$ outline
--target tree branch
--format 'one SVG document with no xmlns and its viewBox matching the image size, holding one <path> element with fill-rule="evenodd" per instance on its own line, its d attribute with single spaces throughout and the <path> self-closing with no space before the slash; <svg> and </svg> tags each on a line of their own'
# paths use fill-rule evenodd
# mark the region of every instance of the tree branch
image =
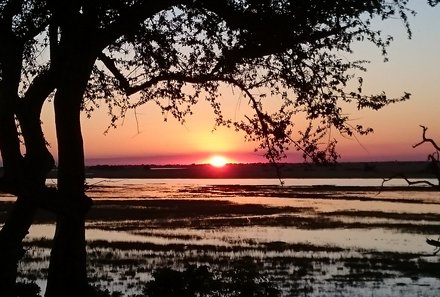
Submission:
<svg viewBox="0 0 440 297">
<path fill-rule="evenodd" d="M 422 141 L 414 145 L 413 144 L 413 148 L 415 148 L 426 142 L 427 142 L 431 143 L 434 148 L 438 151 L 440 151 L 440 147 L 433 139 L 429 138 L 426 137 L 426 131 L 429 129 L 425 126 L 421 125 L 419 126 L 423 129 L 422 136 Z"/>
<path fill-rule="evenodd" d="M 337 21 L 328 21 L 328 29 L 317 30 L 315 26 L 318 25 L 315 20 L 305 20 L 304 15 L 298 16 L 293 16 L 288 13 L 264 12 L 254 12 L 250 9 L 246 10 L 238 10 L 226 1 L 198 1 L 190 6 L 206 12 L 210 12 L 215 14 L 221 18 L 232 30 L 239 30 L 241 42 L 234 47 L 224 51 L 223 55 L 224 65 L 230 65 L 239 62 L 243 59 L 250 59 L 284 52 L 289 49 L 295 48 L 300 44 L 315 43 L 320 40 L 343 33 L 347 35 L 346 29 L 351 27 L 353 24 L 347 24 L 343 26 Z M 356 31 L 349 34 L 355 35 Z"/>
<path fill-rule="evenodd" d="M 159 12 L 178 4 L 182 1 L 172 0 L 163 0 L 159 1 L 141 1 L 127 8 L 121 8 L 119 12 L 119 17 L 112 23 L 103 30 L 100 33 L 97 41 L 103 48 L 128 32 L 132 32 L 134 28 L 138 27 L 140 23 Z"/>
<path fill-rule="evenodd" d="M 98 57 L 118 81 L 120 86 L 121 90 L 125 92 L 127 96 L 129 96 L 141 91 L 149 88 L 163 81 L 180 81 L 197 84 L 205 83 L 211 81 L 221 81 L 231 83 L 231 79 L 226 78 L 222 76 L 217 76 L 209 73 L 195 76 L 191 76 L 181 73 L 164 73 L 153 77 L 149 80 L 137 85 L 131 86 L 128 80 L 116 66 L 113 59 L 103 54 Z"/>
<path fill-rule="evenodd" d="M 37 111 L 38 116 L 44 102 L 47 98 L 55 89 L 55 80 L 56 76 L 55 73 L 52 69 L 48 69 L 43 71 L 38 75 L 36 76 L 27 90 L 22 101 L 18 112 L 30 110 Z"/>
<path fill-rule="evenodd" d="M 385 182 L 389 181 L 395 178 L 402 178 L 407 182 L 409 186 L 412 185 L 422 184 L 430 186 L 436 188 L 440 188 L 440 152 L 440 148 L 434 140 L 426 137 L 426 132 L 428 129 L 426 126 L 420 125 L 422 129 L 422 141 L 414 145 L 413 144 L 413 149 L 421 145 L 426 142 L 430 142 L 437 152 L 428 155 L 428 160 L 431 164 L 433 173 L 438 181 L 437 185 L 429 181 L 425 180 L 417 181 L 413 181 L 409 180 L 406 176 L 402 174 L 398 174 L 393 177 L 383 179 L 382 186 L 383 187 Z"/>
<path fill-rule="evenodd" d="M 399 178 L 403 179 L 407 182 L 408 186 L 415 185 L 427 185 L 433 187 L 439 187 L 439 185 L 437 185 L 431 182 L 426 180 L 414 181 L 409 180 L 404 174 L 398 174 L 388 178 L 383 178 L 383 180 L 381 186 L 383 188 L 385 183 L 394 179 Z"/>
<path fill-rule="evenodd" d="M 127 94 L 131 92 L 131 89 L 129 81 L 126 78 L 119 70 L 116 66 L 113 59 L 109 57 L 103 53 L 99 54 L 98 59 L 102 61 L 103 63 L 107 68 L 119 82 L 119 84 L 122 90 L 126 92 Z"/>
</svg>

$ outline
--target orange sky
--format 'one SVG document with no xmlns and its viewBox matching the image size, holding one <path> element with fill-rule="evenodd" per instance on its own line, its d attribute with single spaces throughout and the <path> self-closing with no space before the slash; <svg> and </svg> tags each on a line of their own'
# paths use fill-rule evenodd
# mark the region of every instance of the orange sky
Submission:
<svg viewBox="0 0 440 297">
<path fill-rule="evenodd" d="M 366 44 L 356 45 L 356 54 L 359 58 L 371 60 L 368 73 L 364 74 L 364 92 L 369 93 L 379 93 L 384 90 L 390 95 L 400 96 L 405 91 L 413 94 L 411 101 L 389 106 L 378 112 L 368 111 L 359 112 L 352 105 L 345 110 L 351 114 L 352 122 L 374 127 L 374 134 L 356 139 L 344 139 L 335 134 L 339 141 L 339 151 L 342 156 L 342 161 L 407 160 L 423 160 L 428 152 L 433 150 L 427 145 L 414 150 L 411 146 L 420 140 L 421 134 L 420 123 L 429 127 L 428 136 L 440 141 L 440 109 L 438 101 L 440 96 L 440 34 L 440 7 L 429 8 L 420 1 L 415 1 L 418 15 L 410 20 L 413 31 L 413 39 L 408 41 L 402 24 L 396 20 L 380 24 L 382 30 L 395 36 L 395 41 L 389 49 L 390 62 L 384 63 L 379 51 Z M 125 163 L 186 164 L 206 162 L 210 155 L 217 154 L 224 155 L 234 162 L 260 162 L 265 160 L 261 157 L 262 152 L 253 152 L 256 144 L 244 142 L 243 134 L 224 128 L 212 132 L 214 125 L 212 113 L 206 103 L 201 102 L 194 110 L 194 115 L 189 117 L 184 125 L 179 124 L 170 116 L 166 123 L 156 105 L 149 104 L 137 110 L 138 124 L 132 111 L 117 129 L 112 129 L 107 135 L 103 134 L 110 120 L 105 108 L 93 114 L 91 119 L 83 119 L 83 129 L 87 163 Z M 239 93 L 226 89 L 222 96 L 222 100 L 226 115 L 234 119 L 246 111 L 246 102 Z M 47 102 L 43 112 L 43 123 L 46 136 L 55 155 L 56 149 L 55 133 L 52 125 L 53 121 L 52 102 Z M 287 161 L 297 162 L 302 160 L 294 152 Z"/>
</svg>

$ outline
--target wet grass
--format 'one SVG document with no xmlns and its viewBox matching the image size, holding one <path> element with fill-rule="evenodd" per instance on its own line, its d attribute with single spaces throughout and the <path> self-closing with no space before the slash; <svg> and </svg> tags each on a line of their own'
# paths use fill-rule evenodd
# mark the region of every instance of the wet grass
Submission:
<svg viewBox="0 0 440 297">
<path fill-rule="evenodd" d="M 430 235 L 438 234 L 440 227 L 440 213 L 426 213 L 400 212 L 345 210 L 326 212 L 320 212 L 311 207 L 274 206 L 259 204 L 242 204 L 229 201 L 212 199 L 156 199 L 136 200 L 132 199 L 120 200 L 106 199 L 108 200 L 96 200 L 87 217 L 88 226 L 107 230 L 130 231 L 142 234 L 142 229 L 181 228 L 202 229 L 216 229 L 226 227 L 264 226 L 287 227 L 312 230 L 325 229 L 364 229 L 379 228 L 393 230 L 400 232 L 416 233 Z M 35 223 L 52 223 L 56 220 L 52 213 L 39 211 L 35 218 Z M 4 221 L 6 213 L 12 206 L 12 202 L 0 202 L 0 221 Z M 399 203 L 397 199 L 392 199 L 393 203 Z M 245 186 L 241 193 L 247 191 Z M 383 219 L 380 222 L 374 219 Z"/>
<path fill-rule="evenodd" d="M 395 220 L 425 221 L 440 222 L 440 214 L 436 213 L 420 213 L 422 214 L 414 213 L 387 212 L 381 211 L 364 211 L 351 210 L 347 211 L 336 211 L 323 213 L 327 216 L 334 216 L 338 217 L 343 216 L 351 217 L 372 218 L 392 219 Z"/>
<path fill-rule="evenodd" d="M 138 234 L 147 234 L 142 231 L 135 231 L 144 228 L 151 229 L 172 228 L 217 229 L 227 227 L 263 226 L 268 227 L 294 227 L 300 229 L 314 230 L 323 229 L 366 229 L 379 228 L 411 233 L 421 233 L 429 235 L 439 234 L 440 226 L 440 214 L 419 214 L 400 212 L 401 213 L 374 211 L 348 211 L 318 212 L 310 207 L 277 207 L 248 204 L 236 204 L 228 201 L 210 200 L 206 201 L 194 200 L 187 200 L 183 202 L 179 200 L 149 200 L 147 201 L 135 201 L 135 205 L 131 205 L 131 201 L 127 201 L 123 207 L 119 207 L 123 202 L 115 204 L 111 200 L 108 204 L 101 202 L 96 205 L 88 217 L 89 226 L 109 230 L 132 231 Z M 372 219 L 386 219 L 380 223 Z M 115 223 L 105 225 L 106 221 Z M 367 220 L 359 221 L 359 217 Z"/>
<path fill-rule="evenodd" d="M 203 234 L 225 229 L 232 230 L 241 228 L 271 227 L 313 230 L 365 230 L 374 229 L 391 230 L 398 233 L 434 235 L 440 233 L 440 214 L 435 212 L 416 213 L 409 211 L 354 210 L 350 209 L 326 211 L 320 211 L 313 204 L 337 200 L 344 202 L 350 200 L 376 202 L 406 203 L 435 204 L 423 199 L 380 197 L 371 195 L 373 189 L 357 187 L 343 190 L 330 186 L 310 188 L 283 188 L 275 186 L 230 186 L 217 186 L 180 188 L 180 194 L 206 198 L 202 199 L 177 198 L 173 199 L 97 199 L 87 218 L 87 228 L 126 232 L 133 234 L 158 238 L 164 243 L 97 240 L 88 241 L 87 246 L 90 278 L 95 285 L 107 289 L 139 293 L 153 277 L 154 271 L 164 268 L 182 272 L 190 265 L 197 267 L 207 266 L 210 272 L 218 277 L 226 277 L 226 272 L 239 265 L 245 266 L 241 260 L 249 256 L 264 280 L 268 280 L 280 291 L 282 296 L 352 296 L 354 292 L 363 297 L 362 288 L 391 290 L 397 287 L 407 296 L 435 296 L 440 286 L 440 259 L 425 253 L 388 252 L 304 242 L 265 241 L 239 237 L 221 238 L 223 245 L 200 242 L 204 239 Z M 27 253 L 20 263 L 21 277 L 30 280 L 44 279 L 52 240 L 41 238 L 24 242 Z M 309 200 L 311 204 L 280 206 L 246 203 L 237 203 L 219 198 L 236 196 L 245 197 L 279 197 Z M 40 211 L 35 220 L 40 223 L 53 223 L 55 218 L 50 214 Z M 9 202 L 0 202 L 0 220 L 4 220 L 4 214 L 13 205 Z M 108 189 L 103 188 L 94 193 L 105 193 Z M 387 292 L 368 295 L 387 296 Z"/>
<path fill-rule="evenodd" d="M 380 193 L 384 194 L 392 192 L 410 192 L 435 193 L 439 191 L 430 187 L 396 187 L 364 186 L 338 186 L 328 185 L 306 186 L 290 186 L 284 187 L 273 185 L 211 185 L 207 186 L 192 187 L 185 189 L 181 189 L 180 192 L 185 193 L 189 193 L 195 195 L 202 193 L 207 196 L 216 197 L 216 196 L 231 197 L 271 197 L 284 198 L 307 199 L 325 199 L 336 200 L 361 201 L 390 202 L 399 203 L 440 204 L 440 201 L 422 201 L 419 199 L 413 199 L 407 198 L 403 199 L 395 198 L 390 198 L 379 196 Z"/>
<path fill-rule="evenodd" d="M 225 273 L 240 264 L 242 259 L 250 257 L 261 273 L 262 279 L 270 280 L 271 285 L 283 292 L 291 292 L 281 296 L 296 296 L 300 294 L 312 295 L 328 284 L 340 288 L 343 297 L 344 288 L 370 286 L 372 282 L 379 287 L 387 286 L 388 280 L 392 281 L 397 278 L 411 278 L 410 282 L 402 282 L 399 286 L 405 287 L 410 293 L 413 283 L 417 285 L 420 278 L 428 277 L 440 280 L 439 266 L 440 262 L 438 258 L 428 258 L 412 253 L 365 251 L 356 252 L 338 247 L 307 244 L 290 244 L 283 242 L 273 242 L 261 243 L 250 246 L 223 247 L 208 245 L 165 244 L 161 245 L 148 243 L 126 242 L 92 241 L 87 244 L 90 280 L 102 289 L 111 288 L 115 290 L 129 287 L 140 292 L 158 269 L 166 268 L 181 271 L 190 264 L 196 267 L 205 266 L 216 275 L 225 276 Z M 26 246 L 39 249 L 42 253 L 50 248 L 50 240 L 42 239 L 26 243 Z M 48 270 L 42 269 L 30 270 L 25 274 L 28 279 L 44 278 Z M 268 254 L 272 252 L 276 252 L 272 256 Z M 430 288 L 430 284 L 424 284 Z"/>
</svg>

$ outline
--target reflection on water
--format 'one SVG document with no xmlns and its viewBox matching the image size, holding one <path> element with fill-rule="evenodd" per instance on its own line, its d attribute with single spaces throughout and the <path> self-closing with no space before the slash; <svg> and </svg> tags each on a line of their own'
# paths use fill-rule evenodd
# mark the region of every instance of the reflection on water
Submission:
<svg viewBox="0 0 440 297">
<path fill-rule="evenodd" d="M 421 234 L 407 234 L 394 232 L 381 229 L 328 229 L 308 230 L 280 227 L 235 227 L 210 230 L 190 229 L 186 228 L 151 230 L 138 230 L 134 232 L 112 231 L 93 228 L 88 228 L 86 234 L 86 240 L 91 241 L 130 242 L 150 243 L 158 245 L 176 244 L 187 245 L 199 245 L 232 246 L 238 244 L 243 247 L 250 246 L 249 243 L 261 242 L 266 243 L 274 242 L 297 243 L 328 246 L 337 246 L 348 249 L 359 250 L 374 250 L 384 252 L 413 253 L 432 253 L 432 248 L 425 243 L 425 236 Z M 54 225 L 39 224 L 31 227 L 28 240 L 34 240 L 42 238 L 52 238 L 55 229 Z"/>
<path fill-rule="evenodd" d="M 261 265 L 266 276 L 282 287 L 283 296 L 389 296 L 396 292 L 405 296 L 436 296 L 440 287 L 439 258 L 432 256 L 433 249 L 425 243 L 426 237 L 436 238 L 440 231 L 440 193 L 423 189 L 389 188 L 380 189 L 381 180 L 287 179 L 285 187 L 279 187 L 279 180 L 143 180 L 131 179 L 117 180 L 89 179 L 88 195 L 96 201 L 87 221 L 86 237 L 88 241 L 89 273 L 95 283 L 111 289 L 126 292 L 125 296 L 139 293 L 145 281 L 150 280 L 152 271 L 160 266 L 181 269 L 187 264 L 208 265 L 214 269 L 222 269 L 241 257 L 250 256 Z M 53 218 L 40 214 L 36 219 L 38 224 L 33 225 L 27 238 L 28 252 L 20 267 L 25 276 L 32 273 L 43 287 L 49 253 L 47 240 L 54 235 Z M 1 196 L 0 201 L 6 205 L 15 197 Z"/>
<path fill-rule="evenodd" d="M 101 183 L 110 183 L 130 185 L 159 185 L 157 184 L 166 185 L 271 185 L 280 186 L 280 180 L 276 179 L 195 179 L 117 179 L 113 180 L 98 178 L 90 178 L 86 181 L 91 185 L 95 185 Z M 287 178 L 283 180 L 285 186 L 320 186 L 324 185 L 337 186 L 361 186 L 376 187 L 382 185 L 382 179 L 376 178 L 293 178 Z M 384 184 L 384 187 L 394 187 L 407 186 L 407 182 L 405 180 L 396 178 Z M 436 179 L 425 179 L 435 184 Z M 418 179 L 414 179 L 416 182 Z"/>
</svg>

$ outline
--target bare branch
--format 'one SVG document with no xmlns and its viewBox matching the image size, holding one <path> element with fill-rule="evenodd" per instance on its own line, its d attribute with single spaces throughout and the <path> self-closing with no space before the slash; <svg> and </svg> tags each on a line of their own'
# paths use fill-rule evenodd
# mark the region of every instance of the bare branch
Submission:
<svg viewBox="0 0 440 297">
<path fill-rule="evenodd" d="M 433 187 L 439 187 L 439 185 L 437 185 L 431 182 L 426 180 L 414 181 L 409 180 L 404 174 L 398 174 L 394 176 L 389 178 L 383 178 L 383 180 L 381 186 L 382 187 L 384 187 L 385 183 L 394 179 L 399 178 L 400 178 L 406 181 L 408 185 L 408 186 L 415 185 L 427 185 Z"/>
<path fill-rule="evenodd" d="M 402 174 L 398 174 L 393 177 L 383 179 L 382 188 L 386 182 L 396 178 L 402 178 L 407 182 L 409 186 L 414 185 L 420 185 L 424 184 L 436 188 L 440 188 L 440 148 L 434 140 L 426 137 L 426 132 L 428 129 L 426 126 L 420 125 L 423 131 L 422 134 L 422 141 L 414 145 L 413 144 L 413 149 L 421 145 L 426 142 L 431 143 L 436 150 L 434 153 L 428 155 L 428 161 L 430 161 L 431 170 L 435 176 L 438 182 L 437 185 L 427 180 L 413 181 L 409 180 L 406 176 Z"/>
<path fill-rule="evenodd" d="M 413 148 L 415 148 L 426 142 L 427 142 L 431 143 L 434 148 L 438 151 L 440 151 L 440 147 L 433 139 L 429 138 L 426 137 L 426 131 L 429 129 L 425 126 L 421 125 L 420 126 L 423 130 L 422 137 L 422 141 L 414 145 L 413 144 Z"/>
</svg>

